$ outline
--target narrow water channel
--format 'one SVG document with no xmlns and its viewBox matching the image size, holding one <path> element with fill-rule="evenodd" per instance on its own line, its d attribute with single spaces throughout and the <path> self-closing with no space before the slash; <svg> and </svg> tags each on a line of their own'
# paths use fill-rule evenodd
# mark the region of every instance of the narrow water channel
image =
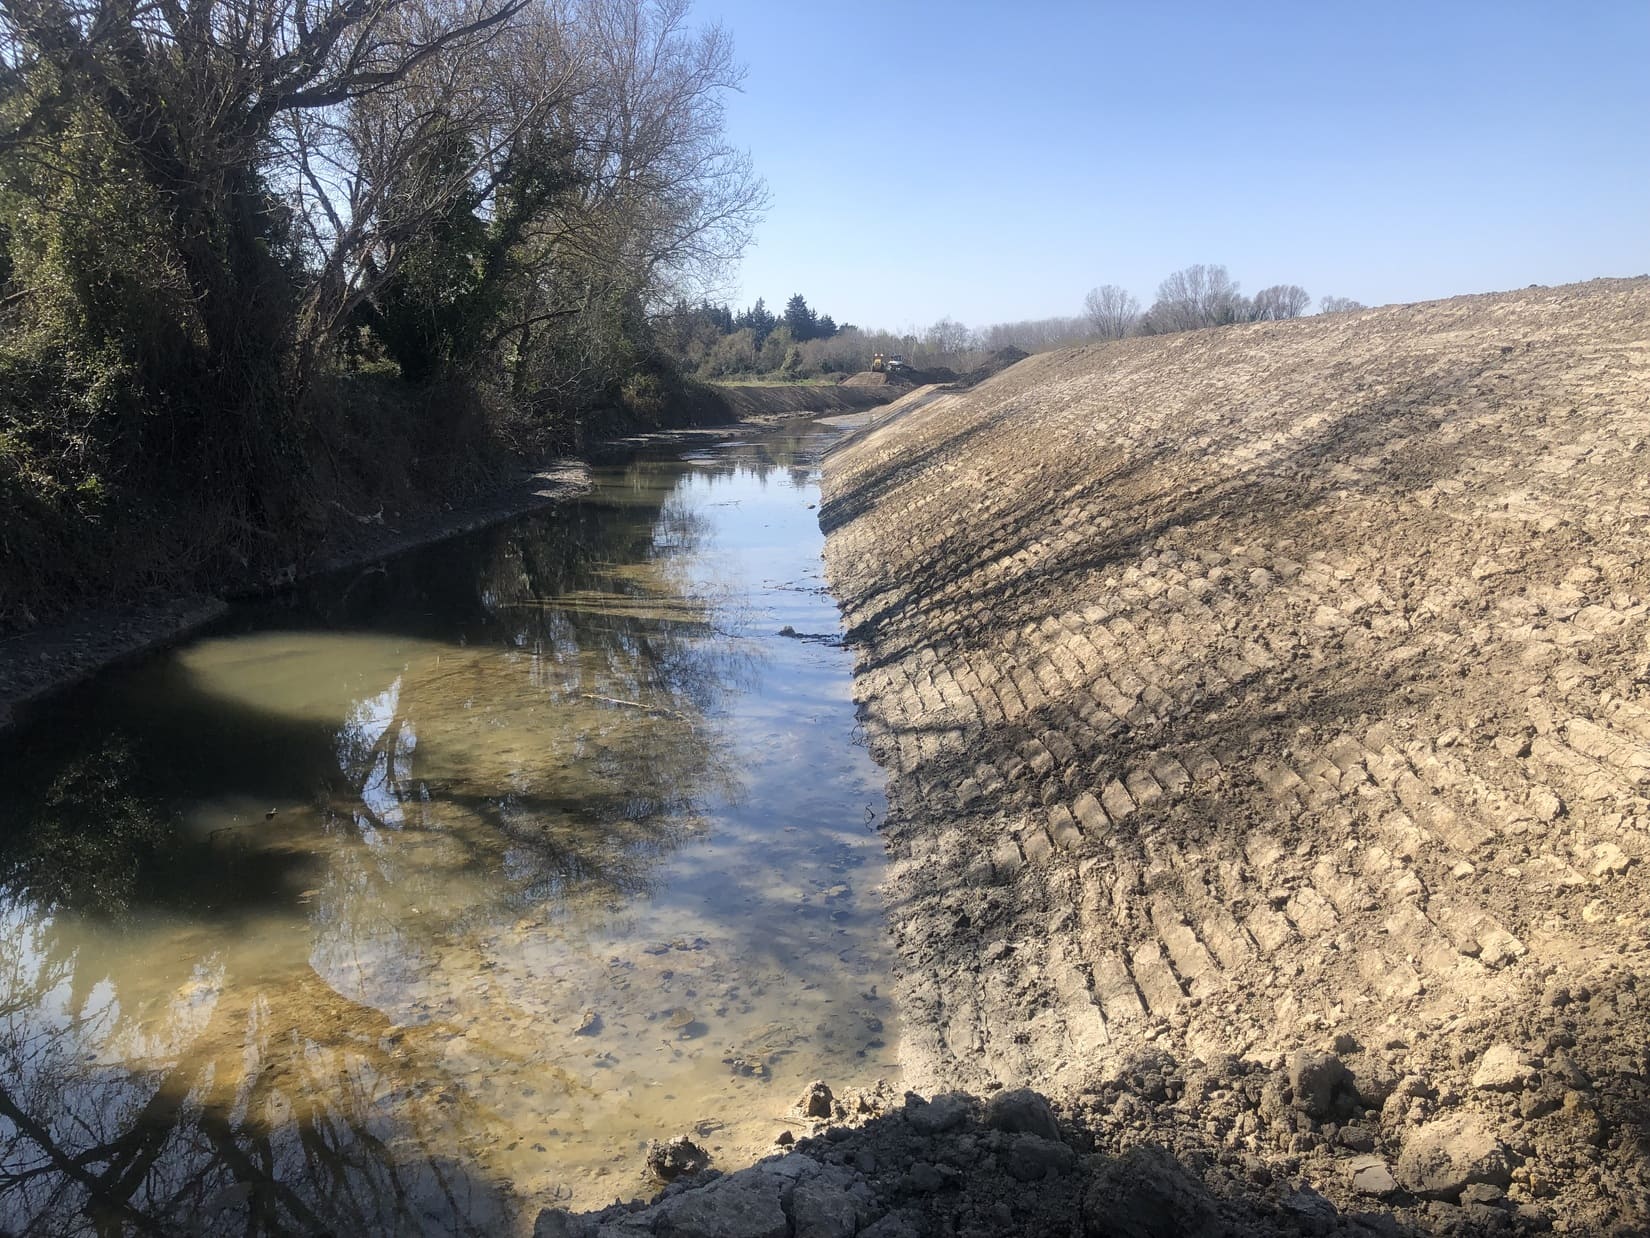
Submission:
<svg viewBox="0 0 1650 1238">
<path fill-rule="evenodd" d="M 185 645 L 94 681 L 38 716 L 0 755 L 0 1232 L 524 1233 L 542 1205 L 589 1207 L 646 1192 L 641 1149 L 648 1138 L 691 1132 L 728 1168 L 766 1153 L 807 1080 L 859 1086 L 894 1074 L 897 1048 L 880 905 L 880 776 L 854 738 L 849 655 L 835 644 L 839 618 L 821 579 L 817 465 L 835 431 L 812 426 L 688 449 L 658 449 L 597 469 L 589 497 L 242 610 Z"/>
</svg>

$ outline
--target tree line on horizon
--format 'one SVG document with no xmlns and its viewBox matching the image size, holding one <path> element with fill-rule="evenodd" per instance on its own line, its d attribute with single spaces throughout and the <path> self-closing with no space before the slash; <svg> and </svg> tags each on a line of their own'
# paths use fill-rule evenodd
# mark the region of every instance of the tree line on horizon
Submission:
<svg viewBox="0 0 1650 1238">
<path fill-rule="evenodd" d="M 659 317 L 656 326 L 662 346 L 684 371 L 706 381 L 761 373 L 796 379 L 816 372 L 804 358 L 802 346 L 857 332 L 851 324 L 838 325 L 832 316 L 815 310 L 801 293 L 790 296 L 781 315 L 768 310 L 765 299 L 759 297 L 751 307 L 735 312 L 728 304 L 702 300 L 696 304 L 680 302 Z"/>
<path fill-rule="evenodd" d="M 1303 316 L 1312 300 L 1298 285 L 1273 285 L 1247 297 L 1222 265 L 1197 264 L 1173 273 L 1159 285 L 1154 303 L 1143 312 L 1134 296 L 1116 285 L 1102 285 L 1087 293 L 1082 314 L 971 327 L 946 316 L 925 329 L 865 330 L 816 313 L 801 293 L 791 296 L 781 316 L 768 311 L 763 298 L 739 313 L 720 303 L 679 304 L 666 316 L 660 334 L 665 346 L 686 370 L 707 381 L 760 377 L 789 381 L 846 375 L 867 369 L 874 354 L 901 353 L 919 370 L 965 374 L 1008 350 L 1033 353 L 1136 335 L 1154 335 L 1248 322 L 1284 320 Z M 1365 308 L 1349 298 L 1330 296 L 1319 301 L 1319 313 L 1336 313 Z"/>
<path fill-rule="evenodd" d="M 945 366 L 962 359 L 979 344 L 979 334 L 948 317 L 924 330 L 889 331 L 863 329 L 814 310 L 801 293 L 790 296 L 782 314 L 774 314 L 760 297 L 750 308 L 736 312 L 726 303 L 679 304 L 659 321 L 660 340 L 684 370 L 707 382 L 760 376 L 785 381 L 852 374 L 868 368 L 875 354 L 902 354 L 919 366 Z"/>
<path fill-rule="evenodd" d="M 1102 285 L 1091 290 L 1084 299 L 1084 315 L 1098 339 L 1118 339 L 1133 335 L 1154 335 L 1248 322 L 1289 320 L 1304 315 L 1313 298 L 1297 284 L 1280 284 L 1263 288 L 1251 297 L 1243 294 L 1224 266 L 1216 264 L 1194 264 L 1171 274 L 1159 285 L 1155 301 L 1143 311 L 1134 295 L 1117 285 Z M 1321 299 L 1319 313 L 1340 313 L 1365 308 L 1361 303 L 1345 297 L 1328 296 Z"/>
</svg>

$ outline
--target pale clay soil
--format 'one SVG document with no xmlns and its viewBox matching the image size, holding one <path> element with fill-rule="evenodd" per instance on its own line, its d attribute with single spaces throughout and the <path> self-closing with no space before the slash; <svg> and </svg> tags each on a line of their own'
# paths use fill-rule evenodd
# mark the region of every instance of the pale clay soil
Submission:
<svg viewBox="0 0 1650 1238">
<path fill-rule="evenodd" d="M 800 1098 L 791 1147 L 741 1173 L 685 1175 L 658 1200 L 579 1218 L 546 1211 L 539 1237 L 906 1238 L 917 1235 L 1640 1234 L 1650 1232 L 1650 910 L 1650 280 L 1610 281 L 1117 343 L 1030 359 L 967 392 L 922 387 L 892 404 L 826 459 L 827 565 L 857 653 L 856 689 L 871 750 L 889 773 L 887 908 L 897 945 L 907 1093 Z"/>
<path fill-rule="evenodd" d="M 1331 1213 L 1387 1213 L 1426 1232 L 1646 1232 L 1650 1225 L 1650 621 L 1650 280 L 1557 287 L 1123 342 L 1031 358 L 966 393 L 914 392 L 828 457 L 823 511 L 829 572 L 858 655 L 856 687 L 872 752 L 890 775 L 888 904 L 900 953 L 906 1082 L 920 1092 L 1035 1087 L 1101 1152 L 1157 1143 L 1224 1193 L 1321 1192 Z"/>
</svg>

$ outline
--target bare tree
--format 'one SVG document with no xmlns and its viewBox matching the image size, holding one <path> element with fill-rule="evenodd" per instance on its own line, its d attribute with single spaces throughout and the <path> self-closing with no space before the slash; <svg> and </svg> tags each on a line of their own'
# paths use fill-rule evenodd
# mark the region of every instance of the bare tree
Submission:
<svg viewBox="0 0 1650 1238">
<path fill-rule="evenodd" d="M 667 301 L 706 294 L 746 247 L 767 200 L 766 185 L 754 174 L 749 156 L 725 140 L 723 97 L 740 86 L 744 75 L 725 29 L 716 25 L 696 30 L 687 27 L 688 0 L 582 0 L 576 20 L 588 80 L 565 119 L 579 139 L 579 160 L 585 176 L 579 223 L 562 229 L 557 241 L 633 281 L 653 309 L 663 308 Z"/>
<path fill-rule="evenodd" d="M 924 333 L 923 344 L 928 353 L 954 361 L 977 346 L 977 334 L 960 322 L 947 318 L 941 318 Z"/>
<path fill-rule="evenodd" d="M 1148 329 L 1157 332 L 1192 330 L 1240 320 L 1244 310 L 1237 283 L 1231 280 L 1224 266 L 1197 264 L 1173 273 L 1160 284 L 1156 301 L 1146 315 Z"/>
<path fill-rule="evenodd" d="M 539 0 L 491 39 L 452 48 L 446 55 L 413 67 L 399 82 L 331 109 L 290 109 L 282 118 L 280 150 L 314 276 L 301 310 L 301 334 L 311 355 L 332 343 L 353 314 L 392 281 L 411 246 L 434 243 L 458 250 L 459 237 L 435 234 L 437 221 L 453 209 L 486 218 L 493 226 L 481 253 L 454 252 L 453 261 L 482 267 L 482 280 L 504 279 L 510 251 L 539 211 L 571 181 L 554 114 L 578 94 L 580 67 L 568 45 L 565 16 L 556 0 Z"/>
<path fill-rule="evenodd" d="M 291 295 L 269 242 L 279 230 L 269 186 L 280 188 L 282 173 L 268 166 L 278 117 L 349 106 L 395 88 L 424 66 L 486 39 L 518 13 L 527 0 L 198 0 L 0 0 L 0 42 L 6 46 L 9 85 L 36 74 L 56 84 L 37 93 L 0 138 L 3 147 L 52 142 L 74 108 L 91 108 L 103 115 L 133 170 L 164 203 L 175 249 L 193 295 L 209 363 L 215 372 L 230 374 L 273 352 Z"/>
<path fill-rule="evenodd" d="M 1139 304 L 1134 296 L 1118 286 L 1108 284 L 1092 289 L 1085 298 L 1085 312 L 1096 333 L 1103 338 L 1117 339 L 1125 337 L 1133 331 L 1139 320 Z"/>
<path fill-rule="evenodd" d="M 572 191 L 562 196 L 524 232 L 519 259 L 524 274 L 496 332 L 518 394 L 550 381 L 563 389 L 562 405 L 576 404 L 608 371 L 603 367 L 626 352 L 615 338 L 590 339 L 590 331 L 612 332 L 624 317 L 665 313 L 673 303 L 708 296 L 746 247 L 768 199 L 765 184 L 754 174 L 748 155 L 725 140 L 723 97 L 744 78 L 727 34 L 718 26 L 694 30 L 687 25 L 688 0 L 576 0 L 571 13 L 574 57 L 581 66 L 579 89 L 554 117 L 571 144 Z M 571 365 L 589 379 L 570 388 L 552 369 Z M 569 338 L 575 328 L 587 338 Z"/>
<path fill-rule="evenodd" d="M 1325 296 L 1320 302 L 1319 314 L 1330 314 L 1354 311 L 1368 308 L 1363 304 L 1351 298 L 1335 296 Z"/>
<path fill-rule="evenodd" d="M 1271 285 L 1256 293 L 1251 303 L 1251 318 L 1257 321 L 1292 319 L 1302 315 L 1312 299 L 1305 290 L 1296 285 Z"/>
<path fill-rule="evenodd" d="M 1093 323 L 1087 315 L 993 324 L 980 330 L 981 347 L 989 352 L 1012 346 L 1034 353 L 1087 343 L 1096 338 Z"/>
</svg>

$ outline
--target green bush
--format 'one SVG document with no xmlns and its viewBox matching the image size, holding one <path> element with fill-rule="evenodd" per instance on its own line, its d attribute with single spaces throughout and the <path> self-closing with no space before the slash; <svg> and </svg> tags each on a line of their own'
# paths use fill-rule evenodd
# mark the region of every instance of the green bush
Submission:
<svg viewBox="0 0 1650 1238">
<path fill-rule="evenodd" d="M 638 418 L 652 425 L 660 425 L 666 408 L 666 394 L 664 385 L 656 373 L 644 372 L 631 375 L 623 380 L 621 387 L 621 401 L 625 409 Z"/>
</svg>

